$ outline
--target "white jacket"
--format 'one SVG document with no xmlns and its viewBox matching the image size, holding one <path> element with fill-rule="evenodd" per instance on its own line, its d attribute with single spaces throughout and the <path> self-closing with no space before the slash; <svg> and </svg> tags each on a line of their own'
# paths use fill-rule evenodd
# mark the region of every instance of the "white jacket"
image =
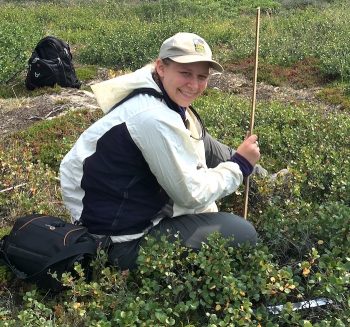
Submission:
<svg viewBox="0 0 350 327">
<path fill-rule="evenodd" d="M 106 234 L 110 231 L 115 235 L 123 235 L 122 241 L 135 238 L 130 234 L 142 236 L 142 230 L 156 217 L 160 218 L 159 213 L 170 198 L 173 202 L 172 217 L 187 214 L 218 211 L 215 201 L 235 191 L 243 183 L 243 176 L 238 164 L 230 161 L 221 163 L 215 168 L 207 169 L 205 157 L 204 142 L 190 137 L 199 135 L 198 121 L 189 109 L 186 110 L 186 117 L 189 122 L 189 129 L 186 128 L 180 115 L 167 107 L 163 101 L 142 93 L 127 101 L 103 117 L 84 132 L 62 162 L 60 168 L 62 192 L 64 202 L 71 214 L 73 221 L 81 219 L 93 232 Z M 104 112 L 108 112 L 111 107 L 135 89 L 147 87 L 161 92 L 151 75 L 151 67 L 147 66 L 132 73 L 103 82 L 92 87 L 98 102 Z M 108 175 L 108 171 L 113 171 L 113 166 L 134 167 L 137 151 L 144 157 L 137 159 L 146 162 L 152 174 L 148 183 L 152 184 L 152 179 L 155 175 L 154 185 L 158 183 L 164 197 L 151 195 L 147 190 L 148 185 L 143 185 L 140 181 L 127 191 L 129 195 L 134 191 L 135 206 L 134 211 L 130 208 L 120 214 L 121 208 L 131 201 L 125 201 L 125 177 L 117 173 Z M 119 216 L 117 226 L 112 227 L 116 220 L 115 215 Z M 110 217 L 106 219 L 106 207 L 108 208 L 107 215 L 112 211 Z M 128 157 L 128 153 L 132 154 L 132 160 Z M 94 230 L 95 223 L 100 226 Z M 105 144 L 100 150 L 99 144 Z M 94 192 L 99 195 L 94 197 Z M 111 199 L 106 199 L 112 194 Z"/>
</svg>

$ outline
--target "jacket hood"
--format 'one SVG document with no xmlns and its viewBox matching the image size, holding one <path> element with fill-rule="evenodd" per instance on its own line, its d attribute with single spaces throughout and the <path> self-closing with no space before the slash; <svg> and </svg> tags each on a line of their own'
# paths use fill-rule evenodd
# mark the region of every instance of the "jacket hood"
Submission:
<svg viewBox="0 0 350 327">
<path fill-rule="evenodd" d="M 114 105 L 126 97 L 130 93 L 135 89 L 144 88 L 152 88 L 159 92 L 162 92 L 158 86 L 155 82 L 152 77 L 152 65 L 148 65 L 144 67 L 129 74 L 123 75 L 91 86 L 93 92 L 99 105 L 103 111 L 105 113 L 109 112 L 113 105 Z"/>
</svg>

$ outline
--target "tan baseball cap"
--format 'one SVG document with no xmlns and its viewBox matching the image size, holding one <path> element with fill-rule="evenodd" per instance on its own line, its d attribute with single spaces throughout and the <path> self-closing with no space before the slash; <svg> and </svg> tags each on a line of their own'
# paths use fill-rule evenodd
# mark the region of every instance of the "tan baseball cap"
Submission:
<svg viewBox="0 0 350 327">
<path fill-rule="evenodd" d="M 212 59 L 212 52 L 209 46 L 204 39 L 197 35 L 192 33 L 178 33 L 164 41 L 160 49 L 159 56 L 160 59 L 168 58 L 176 62 L 181 63 L 189 63 L 205 61 L 210 63 L 210 67 L 217 71 L 222 72 L 223 68 L 220 64 L 213 60 Z"/>
</svg>

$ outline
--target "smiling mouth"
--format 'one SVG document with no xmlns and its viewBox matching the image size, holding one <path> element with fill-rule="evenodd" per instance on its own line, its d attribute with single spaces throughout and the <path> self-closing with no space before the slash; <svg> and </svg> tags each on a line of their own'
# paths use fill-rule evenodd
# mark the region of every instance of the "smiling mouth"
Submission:
<svg viewBox="0 0 350 327">
<path fill-rule="evenodd" d="M 191 93 L 185 92 L 179 89 L 179 92 L 185 96 L 188 97 L 195 97 L 197 93 Z"/>
</svg>

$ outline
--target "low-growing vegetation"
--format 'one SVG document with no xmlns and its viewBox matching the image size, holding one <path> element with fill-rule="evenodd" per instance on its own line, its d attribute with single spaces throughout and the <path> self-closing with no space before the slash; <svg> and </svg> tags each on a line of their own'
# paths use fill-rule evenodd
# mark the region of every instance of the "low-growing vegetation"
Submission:
<svg viewBox="0 0 350 327">
<path fill-rule="evenodd" d="M 288 84 L 297 88 L 324 87 L 318 96 L 340 106 L 332 112 L 324 112 L 319 108 L 303 103 L 259 102 L 256 107 L 254 132 L 258 134 L 262 157 L 259 163 L 271 173 L 287 167 L 291 173 L 272 180 L 267 176 L 251 178 L 248 217 L 258 231 L 260 239 L 255 249 L 245 245 L 238 249 L 231 249 L 218 233 L 211 235 L 199 253 L 189 252 L 180 246 L 179 242 L 169 243 L 166 236 L 158 239 L 149 238 L 138 259 L 138 269 L 127 272 L 105 265 L 105 255 L 102 251 L 92 264 L 94 279 L 88 282 L 80 266 L 75 266 L 79 279 L 67 274 L 62 278 L 68 289 L 59 294 L 44 293 L 33 285 L 20 283 L 4 265 L 0 265 L 0 326 L 211 326 L 292 326 L 350 326 L 350 167 L 349 163 L 350 141 L 349 91 L 350 67 L 348 41 L 349 22 L 346 1 L 191 1 L 72 1 L 64 0 L 49 4 L 45 2 L 1 1 L 0 70 L 1 97 L 30 96 L 59 89 L 42 89 L 29 94 L 21 83 L 29 53 L 41 37 L 52 34 L 71 41 L 79 77 L 85 83 L 96 76 L 99 65 L 118 71 L 138 68 L 156 57 L 159 44 L 168 36 L 180 30 L 189 30 L 204 36 L 212 46 L 217 59 L 223 62 L 226 68 L 251 76 L 254 41 L 255 6 L 262 7 L 259 79 L 274 85 Z M 62 201 L 59 180 L 59 163 L 81 133 L 102 115 L 101 111 L 82 110 L 72 111 L 68 109 L 65 115 L 55 119 L 36 123 L 26 130 L 10 134 L 0 140 L 0 236 L 8 233 L 15 219 L 32 212 L 49 214 L 69 218 Z M 200 114 L 209 133 L 235 148 L 241 141 L 250 121 L 250 102 L 230 94 L 209 90 L 193 104 Z M 242 214 L 244 203 L 243 187 L 218 203 L 221 210 Z M 309 302 L 324 298 L 326 305 L 295 310 L 292 303 Z M 28 20 L 32 25 L 28 34 Z"/>
</svg>

